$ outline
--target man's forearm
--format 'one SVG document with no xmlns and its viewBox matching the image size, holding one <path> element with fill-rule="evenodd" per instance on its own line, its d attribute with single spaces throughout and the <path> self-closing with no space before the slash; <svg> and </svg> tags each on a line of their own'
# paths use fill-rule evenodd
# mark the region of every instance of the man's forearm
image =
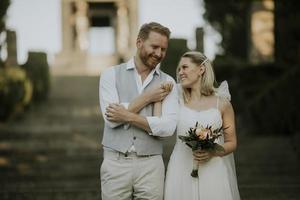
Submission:
<svg viewBox="0 0 300 200">
<path fill-rule="evenodd" d="M 149 133 L 152 132 L 148 122 L 146 118 L 146 117 L 138 115 L 139 114 L 131 113 L 128 118 L 127 121 L 129 123 L 146 131 Z"/>
</svg>

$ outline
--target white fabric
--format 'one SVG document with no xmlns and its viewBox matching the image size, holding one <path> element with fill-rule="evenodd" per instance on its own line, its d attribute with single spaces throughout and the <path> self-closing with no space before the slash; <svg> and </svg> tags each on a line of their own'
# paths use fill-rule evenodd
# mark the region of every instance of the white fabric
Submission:
<svg viewBox="0 0 300 200">
<path fill-rule="evenodd" d="M 203 164 L 200 164 L 198 172 L 199 176 L 198 178 L 191 177 L 193 159 L 192 150 L 187 145 L 177 138 L 175 146 L 170 158 L 167 170 L 165 185 L 165 200 L 238 200 L 240 199 L 238 190 L 233 157 L 232 153 L 223 157 L 215 157 Z M 216 106 L 202 111 L 195 111 L 185 106 L 181 98 L 180 103 L 179 120 L 177 126 L 177 135 L 185 135 L 186 131 L 191 127 L 194 127 L 197 122 L 205 127 L 208 125 L 215 129 L 222 126 L 222 117 L 220 112 Z M 217 142 L 221 144 L 224 142 L 224 138 L 220 138 Z M 229 90 L 226 96 L 220 96 L 227 98 L 229 93 Z M 221 94 L 226 94 L 224 93 L 219 93 L 218 96 Z M 181 88 L 179 88 L 179 92 L 181 92 Z"/>
<path fill-rule="evenodd" d="M 138 73 L 135 66 L 134 61 L 133 59 L 132 59 L 128 61 L 127 65 L 127 69 L 134 69 L 135 80 L 137 85 L 137 87 L 139 94 L 141 94 L 145 88 L 151 81 L 153 78 L 154 73 L 158 73 L 156 74 L 160 75 L 159 66 L 159 65 L 153 70 L 152 70 L 144 81 L 143 83 L 142 78 Z"/>
<path fill-rule="evenodd" d="M 231 96 L 229 91 L 229 87 L 227 81 L 223 81 L 217 89 L 216 95 L 220 97 L 226 98 L 227 100 L 231 101 Z"/>
</svg>

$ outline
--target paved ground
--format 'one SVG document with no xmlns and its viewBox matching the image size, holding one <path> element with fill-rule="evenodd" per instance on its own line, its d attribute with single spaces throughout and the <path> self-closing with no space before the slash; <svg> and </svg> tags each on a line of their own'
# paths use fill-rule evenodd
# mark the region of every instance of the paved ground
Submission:
<svg viewBox="0 0 300 200">
<path fill-rule="evenodd" d="M 26 113 L 26 117 L 17 121 L 4 124 L 0 124 L 0 200 L 6 200 L 68 200 L 87 200 L 100 199 L 99 167 L 102 160 L 102 156 L 100 144 L 102 126 L 98 103 L 98 77 L 61 77 L 57 76 L 52 78 L 52 92 L 48 101 L 41 105 L 33 107 Z M 236 153 L 236 157 L 238 180 L 242 199 L 254 200 L 287 200 L 300 199 L 300 159 L 298 151 L 299 137 L 267 136 L 261 134 L 247 135 L 239 134 L 239 147 Z M 165 141 L 165 147 L 164 160 L 166 165 L 174 143 L 174 136 Z"/>
</svg>

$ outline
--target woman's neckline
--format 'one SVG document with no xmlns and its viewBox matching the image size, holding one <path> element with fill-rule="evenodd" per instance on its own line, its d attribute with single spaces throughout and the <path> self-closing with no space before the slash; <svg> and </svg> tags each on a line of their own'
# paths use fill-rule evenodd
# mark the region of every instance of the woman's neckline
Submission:
<svg viewBox="0 0 300 200">
<path fill-rule="evenodd" d="M 214 107 L 208 108 L 201 110 L 196 110 L 187 106 L 184 104 L 182 105 L 189 110 L 190 110 L 197 113 L 208 112 L 206 111 L 217 110 L 221 115 L 221 112 L 218 108 Z"/>
</svg>

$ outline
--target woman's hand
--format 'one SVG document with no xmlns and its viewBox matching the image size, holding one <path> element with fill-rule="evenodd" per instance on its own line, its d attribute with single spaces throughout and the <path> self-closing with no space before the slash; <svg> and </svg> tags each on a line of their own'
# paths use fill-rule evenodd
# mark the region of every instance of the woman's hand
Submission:
<svg viewBox="0 0 300 200">
<path fill-rule="evenodd" d="M 199 163 L 203 163 L 209 161 L 213 156 L 214 158 L 214 154 L 211 152 L 203 150 L 195 150 L 197 151 L 193 151 L 194 160 L 198 161 Z"/>
<path fill-rule="evenodd" d="M 150 90 L 146 92 L 145 93 L 150 102 L 160 102 L 164 100 L 167 95 L 171 92 L 173 87 L 173 83 L 171 82 L 165 82 L 158 86 L 157 86 Z"/>
<path fill-rule="evenodd" d="M 115 103 L 111 104 L 109 104 L 109 105 L 106 109 L 105 115 L 107 120 L 114 122 L 123 123 L 123 122 L 127 122 L 131 114 L 123 105 Z"/>
<path fill-rule="evenodd" d="M 168 81 L 166 82 L 165 82 L 161 84 L 161 88 L 170 93 L 171 92 L 173 87 L 173 83 L 169 81 Z"/>
</svg>

